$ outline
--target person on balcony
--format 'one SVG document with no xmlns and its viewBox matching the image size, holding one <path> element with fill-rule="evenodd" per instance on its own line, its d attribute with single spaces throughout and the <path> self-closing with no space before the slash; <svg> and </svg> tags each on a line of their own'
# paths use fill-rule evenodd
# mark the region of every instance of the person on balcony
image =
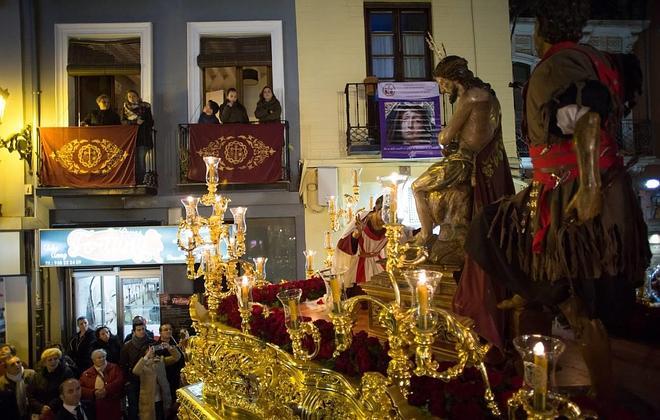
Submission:
<svg viewBox="0 0 660 420">
<path fill-rule="evenodd" d="M 256 107 L 254 114 L 260 123 L 281 121 L 281 105 L 279 101 L 275 96 L 270 86 L 264 86 L 259 96 L 259 100 Z"/>
<path fill-rule="evenodd" d="M 248 123 L 249 119 L 245 108 L 238 100 L 238 94 L 236 88 L 230 88 L 227 92 L 225 102 L 220 107 L 221 122 L 224 124 L 231 123 Z"/>
<path fill-rule="evenodd" d="M 120 125 L 121 123 L 120 117 L 110 106 L 110 100 L 109 96 L 105 94 L 101 94 L 96 99 L 98 109 L 91 111 L 82 122 L 82 126 L 97 126 Z"/>
<path fill-rule="evenodd" d="M 208 100 L 202 111 L 198 120 L 198 124 L 220 124 L 220 122 L 216 115 L 219 111 L 220 107 L 217 102 L 212 100 Z"/>
<path fill-rule="evenodd" d="M 123 105 L 121 120 L 122 124 L 135 125 L 139 125 L 136 146 L 136 183 L 141 184 L 145 183 L 145 177 L 147 170 L 146 163 L 148 155 L 152 152 L 153 145 L 152 130 L 154 123 L 151 110 L 151 105 L 141 99 L 139 94 L 134 90 L 128 90 L 126 94 L 126 100 Z"/>
</svg>

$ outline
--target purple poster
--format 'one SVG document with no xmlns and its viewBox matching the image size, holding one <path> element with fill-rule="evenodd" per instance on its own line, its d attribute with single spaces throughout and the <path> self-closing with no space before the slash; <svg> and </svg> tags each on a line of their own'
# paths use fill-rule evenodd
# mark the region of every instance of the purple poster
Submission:
<svg viewBox="0 0 660 420">
<path fill-rule="evenodd" d="M 414 158 L 441 157 L 441 151 L 438 141 L 438 134 L 441 128 L 441 107 L 438 86 L 436 82 L 383 82 L 378 84 L 378 93 L 381 140 L 381 153 L 383 158 L 395 158 L 399 159 Z"/>
</svg>

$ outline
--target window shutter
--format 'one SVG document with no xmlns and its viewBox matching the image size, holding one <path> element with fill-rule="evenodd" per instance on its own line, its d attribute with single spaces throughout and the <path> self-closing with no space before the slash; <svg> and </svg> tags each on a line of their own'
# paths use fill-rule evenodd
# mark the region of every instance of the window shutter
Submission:
<svg viewBox="0 0 660 420">
<path fill-rule="evenodd" d="M 141 70 L 140 59 L 140 38 L 135 38 L 119 40 L 94 40 L 82 39 L 69 41 L 67 73 L 71 76 L 127 75 L 139 75 Z"/>
<path fill-rule="evenodd" d="M 203 37 L 200 41 L 200 53 L 196 59 L 200 68 L 217 67 L 254 66 L 267 65 L 271 65 L 271 42 L 270 37 L 250 37 L 246 38 L 208 37 Z"/>
</svg>

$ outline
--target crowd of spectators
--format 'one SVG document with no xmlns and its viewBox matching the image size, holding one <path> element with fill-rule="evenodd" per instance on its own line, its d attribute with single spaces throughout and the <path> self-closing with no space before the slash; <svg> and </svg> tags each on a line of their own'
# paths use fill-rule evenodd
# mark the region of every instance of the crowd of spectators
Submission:
<svg viewBox="0 0 660 420">
<path fill-rule="evenodd" d="M 43 350 L 39 362 L 32 369 L 18 356 L 15 347 L 8 343 L 0 345 L 0 418 L 27 420 L 32 419 L 116 420 L 124 418 L 130 420 L 164 420 L 176 418 L 176 390 L 182 385 L 181 371 L 185 364 L 184 352 L 173 335 L 173 326 L 167 322 L 161 323 L 158 338 L 146 328 L 146 320 L 138 315 L 132 321 L 132 330 L 122 342 L 105 326 L 90 330 L 88 320 L 81 316 L 77 320 L 78 330 L 70 340 L 65 353 L 59 345 L 51 346 Z"/>
</svg>

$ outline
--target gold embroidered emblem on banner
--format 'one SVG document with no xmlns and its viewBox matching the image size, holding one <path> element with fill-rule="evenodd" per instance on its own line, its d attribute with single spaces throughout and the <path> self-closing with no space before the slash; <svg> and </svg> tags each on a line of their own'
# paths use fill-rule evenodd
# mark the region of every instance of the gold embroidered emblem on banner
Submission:
<svg viewBox="0 0 660 420">
<path fill-rule="evenodd" d="M 260 166 L 271 156 L 275 153 L 274 149 L 259 139 L 251 135 L 240 135 L 238 136 L 223 136 L 217 139 L 210 141 L 208 145 L 197 152 L 201 157 L 212 156 L 220 158 L 220 162 L 218 166 L 219 170 L 224 171 L 229 171 L 239 169 L 245 169 L 250 170 Z"/>
<path fill-rule="evenodd" d="M 128 156 L 128 152 L 124 151 L 115 144 L 105 139 L 73 139 L 58 150 L 51 153 L 50 157 L 59 163 L 64 169 L 74 174 L 89 174 L 104 175 L 109 173 L 122 163 Z"/>
</svg>

